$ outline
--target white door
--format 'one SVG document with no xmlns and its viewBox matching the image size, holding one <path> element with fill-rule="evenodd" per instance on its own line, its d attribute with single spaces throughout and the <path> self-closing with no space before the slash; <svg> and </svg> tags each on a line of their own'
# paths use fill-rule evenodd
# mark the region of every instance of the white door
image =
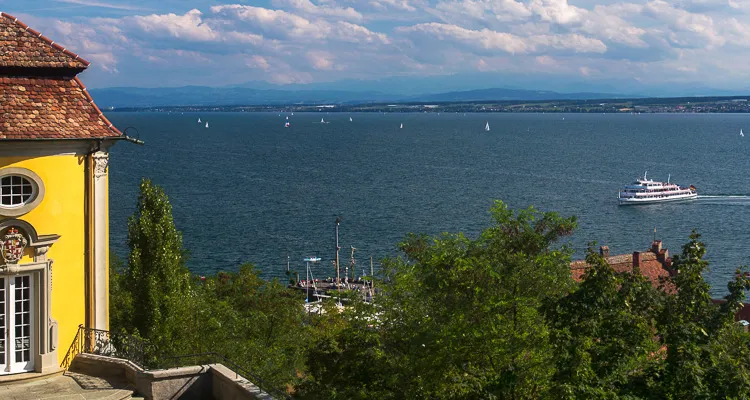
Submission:
<svg viewBox="0 0 750 400">
<path fill-rule="evenodd" d="M 32 295 L 32 278 L 29 274 L 0 278 L 0 329 L 0 374 L 6 374 L 24 372 L 33 370 L 33 336 L 32 318 L 33 312 Z"/>
</svg>

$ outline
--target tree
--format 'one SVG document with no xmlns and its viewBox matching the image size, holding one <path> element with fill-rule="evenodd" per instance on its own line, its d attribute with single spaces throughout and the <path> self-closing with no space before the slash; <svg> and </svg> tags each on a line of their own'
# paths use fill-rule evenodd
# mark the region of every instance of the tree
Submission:
<svg viewBox="0 0 750 400">
<path fill-rule="evenodd" d="M 707 250 L 700 240 L 700 235 L 693 230 L 689 242 L 683 246 L 682 254 L 674 257 L 675 275 L 671 278 L 677 292 L 668 298 L 662 317 L 663 344 L 667 348 L 663 381 L 661 388 L 663 398 L 679 399 L 746 398 L 750 397 L 750 375 L 750 352 L 747 347 L 749 336 L 736 325 L 734 314 L 742 305 L 744 293 L 750 286 L 747 273 L 739 269 L 734 280 L 728 284 L 729 294 L 726 298 L 726 303 L 720 306 L 711 301 L 710 287 L 703 277 L 709 263 L 703 259 Z"/>
<path fill-rule="evenodd" d="M 564 399 L 595 398 L 619 398 L 626 395 L 640 397 L 648 394 L 651 385 L 649 372 L 660 364 L 659 343 L 655 340 L 656 318 L 661 309 L 664 293 L 653 288 L 651 283 L 637 270 L 618 273 L 601 256 L 589 248 L 586 260 L 589 267 L 579 288 L 552 305 L 548 315 L 552 328 L 552 340 L 556 365 L 554 397 Z"/>
<path fill-rule="evenodd" d="M 126 268 L 121 275 L 115 274 L 117 300 L 112 302 L 125 307 L 112 322 L 115 329 L 122 328 L 129 332 L 138 334 L 148 340 L 163 354 L 174 354 L 181 345 L 180 334 L 186 328 L 181 320 L 193 296 L 190 289 L 190 274 L 185 265 L 181 233 L 175 229 L 172 213 L 172 207 L 163 189 L 146 179 L 141 181 L 136 213 L 128 220 L 128 244 L 130 251 Z"/>
<path fill-rule="evenodd" d="M 208 325 L 201 333 L 203 348 L 198 351 L 212 351 L 227 355 L 277 388 L 292 383 L 296 378 L 296 373 L 304 369 L 304 351 L 315 341 L 316 333 L 305 313 L 303 298 L 299 294 L 288 289 L 275 280 L 269 281 L 263 280 L 254 266 L 245 263 L 237 272 L 222 272 L 215 276 L 206 278 L 200 291 L 205 306 L 201 316 L 196 320 L 194 325 Z"/>
<path fill-rule="evenodd" d="M 356 393 L 359 380 L 342 377 L 363 376 L 354 372 L 362 360 L 371 360 L 366 364 L 372 371 L 386 371 L 387 376 L 375 373 L 375 381 L 366 381 L 377 389 L 378 398 L 462 398 L 483 397 L 517 399 L 537 399 L 548 392 L 553 371 L 548 327 L 540 311 L 541 303 L 564 296 L 573 285 L 569 269 L 571 251 L 566 247 L 553 247 L 560 238 L 571 233 L 575 226 L 575 218 L 563 218 L 555 213 L 542 213 L 531 208 L 515 213 L 500 201 L 491 210 L 494 224 L 473 241 L 462 234 L 445 234 L 435 238 L 411 234 L 400 246 L 406 257 L 387 261 L 385 265 L 388 283 L 381 285 L 383 291 L 368 315 L 349 314 L 350 325 L 356 327 L 364 320 L 377 321 L 370 330 L 343 330 L 332 340 L 320 343 L 308 355 L 311 376 L 307 389 L 323 398 Z M 345 355 L 340 362 L 321 368 L 316 359 L 320 354 Z M 365 346 L 357 352 L 354 343 Z"/>
</svg>

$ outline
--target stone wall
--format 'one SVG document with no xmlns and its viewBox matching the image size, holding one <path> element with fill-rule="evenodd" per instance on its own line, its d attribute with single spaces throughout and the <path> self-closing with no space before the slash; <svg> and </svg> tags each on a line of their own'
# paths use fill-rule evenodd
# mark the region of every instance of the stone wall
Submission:
<svg viewBox="0 0 750 400">
<path fill-rule="evenodd" d="M 158 370 L 144 370 L 133 363 L 122 359 L 84 353 L 76 356 L 70 367 L 70 371 L 101 378 L 126 382 L 135 389 L 138 394 L 149 400 L 205 400 L 209 399 L 220 400 L 269 400 L 274 398 L 258 387 L 228 368 L 221 364 L 200 365 Z"/>
</svg>

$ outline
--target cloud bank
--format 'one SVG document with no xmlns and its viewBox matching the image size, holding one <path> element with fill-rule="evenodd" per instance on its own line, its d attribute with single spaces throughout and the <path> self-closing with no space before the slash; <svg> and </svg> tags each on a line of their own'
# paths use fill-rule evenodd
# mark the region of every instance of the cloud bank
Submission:
<svg viewBox="0 0 750 400">
<path fill-rule="evenodd" d="M 158 9 L 145 3 L 142 9 L 90 0 L 64 0 L 68 3 L 108 5 L 123 14 L 116 17 L 84 15 L 66 19 L 19 14 L 22 19 L 95 63 L 90 74 L 94 86 L 148 86 L 190 84 L 219 85 L 255 81 L 284 84 L 333 81 L 343 79 L 381 79 L 387 77 L 484 73 L 509 74 L 536 74 L 568 80 L 634 82 L 641 84 L 699 83 L 716 88 L 737 88 L 750 76 L 750 66 L 745 61 L 750 54 L 750 29 L 747 25 L 750 0 L 633 1 L 598 4 L 594 1 L 536 0 L 272 0 L 262 6 L 230 3 L 167 12 L 144 13 L 143 9 Z"/>
</svg>

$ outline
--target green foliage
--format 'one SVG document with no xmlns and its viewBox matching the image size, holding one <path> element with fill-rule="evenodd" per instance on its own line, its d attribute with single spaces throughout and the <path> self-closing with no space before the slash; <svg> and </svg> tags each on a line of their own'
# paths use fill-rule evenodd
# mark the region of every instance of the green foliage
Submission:
<svg viewBox="0 0 750 400">
<path fill-rule="evenodd" d="M 547 393 L 553 372 L 548 329 L 540 309 L 543 302 L 563 296 L 573 285 L 569 270 L 570 249 L 552 247 L 559 238 L 572 232 L 576 221 L 572 218 L 562 218 L 554 213 L 541 213 L 532 208 L 514 213 L 499 201 L 492 210 L 494 224 L 473 241 L 462 235 L 443 235 L 434 239 L 411 234 L 400 246 L 407 258 L 390 260 L 385 265 L 388 281 L 377 303 L 368 310 L 347 314 L 350 327 L 319 343 L 309 354 L 310 379 L 304 387 L 305 393 L 316 393 L 321 398 L 366 398 L 368 392 L 378 398 L 458 398 L 477 397 L 535 399 Z M 323 365 L 317 360 L 324 356 L 339 361 Z M 372 328 L 362 328 L 362 321 L 376 321 Z M 366 382 L 367 391 L 359 393 L 360 382 Z"/>
<path fill-rule="evenodd" d="M 206 278 L 200 291 L 205 306 L 203 310 L 204 315 L 195 321 L 199 325 L 208 322 L 202 332 L 196 332 L 202 340 L 202 348 L 197 351 L 213 351 L 228 355 L 235 361 L 240 360 L 242 365 L 253 365 L 252 371 L 278 387 L 290 383 L 296 378 L 295 373 L 304 367 L 303 353 L 309 342 L 315 335 L 307 321 L 302 299 L 299 294 L 291 291 L 275 280 L 269 282 L 260 278 L 256 269 L 250 264 L 239 267 L 239 272 L 227 273 L 220 273 L 216 276 Z"/>
<path fill-rule="evenodd" d="M 668 297 L 662 318 L 663 343 L 667 348 L 662 389 L 664 398 L 685 399 L 735 398 L 750 398 L 750 388 L 748 384 L 748 334 L 741 332 L 734 321 L 734 313 L 741 308 L 745 292 L 750 286 L 747 274 L 738 269 L 735 279 L 728 284 L 729 294 L 724 305 L 718 306 L 711 300 L 709 284 L 702 278 L 709 265 L 703 258 L 707 250 L 694 230 L 688 243 L 683 246 L 682 254 L 674 257 L 674 267 L 677 273 L 672 279 L 677 293 Z M 739 344 L 745 348 L 733 348 Z"/>
<path fill-rule="evenodd" d="M 750 273 L 744 268 L 738 269 L 722 305 L 712 301 L 708 284 L 702 277 L 707 270 L 706 249 L 696 232 L 673 260 L 673 275 L 657 290 L 638 270 L 618 272 L 590 248 L 586 259 L 589 267 L 579 284 L 570 279 L 570 248 L 558 243 L 576 227 L 575 219 L 529 209 L 514 212 L 499 201 L 491 210 L 493 224 L 473 239 L 458 233 L 437 236 L 410 235 L 399 245 L 404 257 L 385 260 L 379 294 L 371 305 L 352 295 L 341 311 L 332 300 L 324 303 L 324 315 L 305 314 L 303 296 L 274 281 L 264 281 L 252 265 L 201 279 L 187 272 L 180 233 L 175 229 L 168 200 L 162 189 L 143 180 L 136 214 L 129 220 L 129 256 L 126 265 L 114 258 L 110 268 L 111 328 L 141 335 L 156 346 L 150 358 L 157 365 L 168 356 L 207 352 L 222 353 L 275 387 L 294 387 L 296 398 L 312 399 L 750 399 L 750 336 L 734 320 L 750 287 Z"/>
<path fill-rule="evenodd" d="M 260 278 L 256 269 L 251 264 L 241 266 L 238 272 L 222 273 L 202 279 L 190 273 L 186 267 L 181 235 L 174 226 L 171 206 L 163 189 L 143 179 L 136 212 L 129 220 L 129 244 L 130 252 L 126 266 L 114 257 L 110 267 L 110 304 L 111 330 L 141 336 L 151 344 L 147 358 L 151 367 L 172 366 L 165 362 L 170 357 L 189 354 L 215 352 L 226 356 L 275 387 L 281 387 L 295 381 L 297 372 L 304 368 L 304 348 L 317 337 L 304 312 L 302 297 L 284 287 L 276 280 L 269 282 Z"/>
<path fill-rule="evenodd" d="M 654 316 L 659 314 L 664 295 L 652 287 L 651 283 L 637 271 L 618 273 L 598 254 L 589 248 L 586 260 L 589 267 L 578 289 L 555 304 L 549 314 L 553 330 L 556 365 L 554 397 L 564 399 L 595 398 L 619 398 L 626 395 L 640 397 L 648 393 L 650 373 L 660 362 L 658 355 L 659 344 L 654 338 L 656 323 Z"/>
<path fill-rule="evenodd" d="M 128 244 L 130 251 L 126 268 L 118 268 L 116 263 L 112 276 L 112 303 L 113 309 L 111 325 L 114 331 L 124 330 L 131 333 L 136 333 L 148 340 L 157 348 L 166 354 L 173 354 L 182 342 L 180 335 L 183 330 L 181 317 L 191 297 L 189 282 L 190 275 L 184 263 L 181 233 L 176 230 L 172 216 L 172 209 L 164 190 L 145 179 L 141 183 L 136 213 L 128 220 Z"/>
</svg>

